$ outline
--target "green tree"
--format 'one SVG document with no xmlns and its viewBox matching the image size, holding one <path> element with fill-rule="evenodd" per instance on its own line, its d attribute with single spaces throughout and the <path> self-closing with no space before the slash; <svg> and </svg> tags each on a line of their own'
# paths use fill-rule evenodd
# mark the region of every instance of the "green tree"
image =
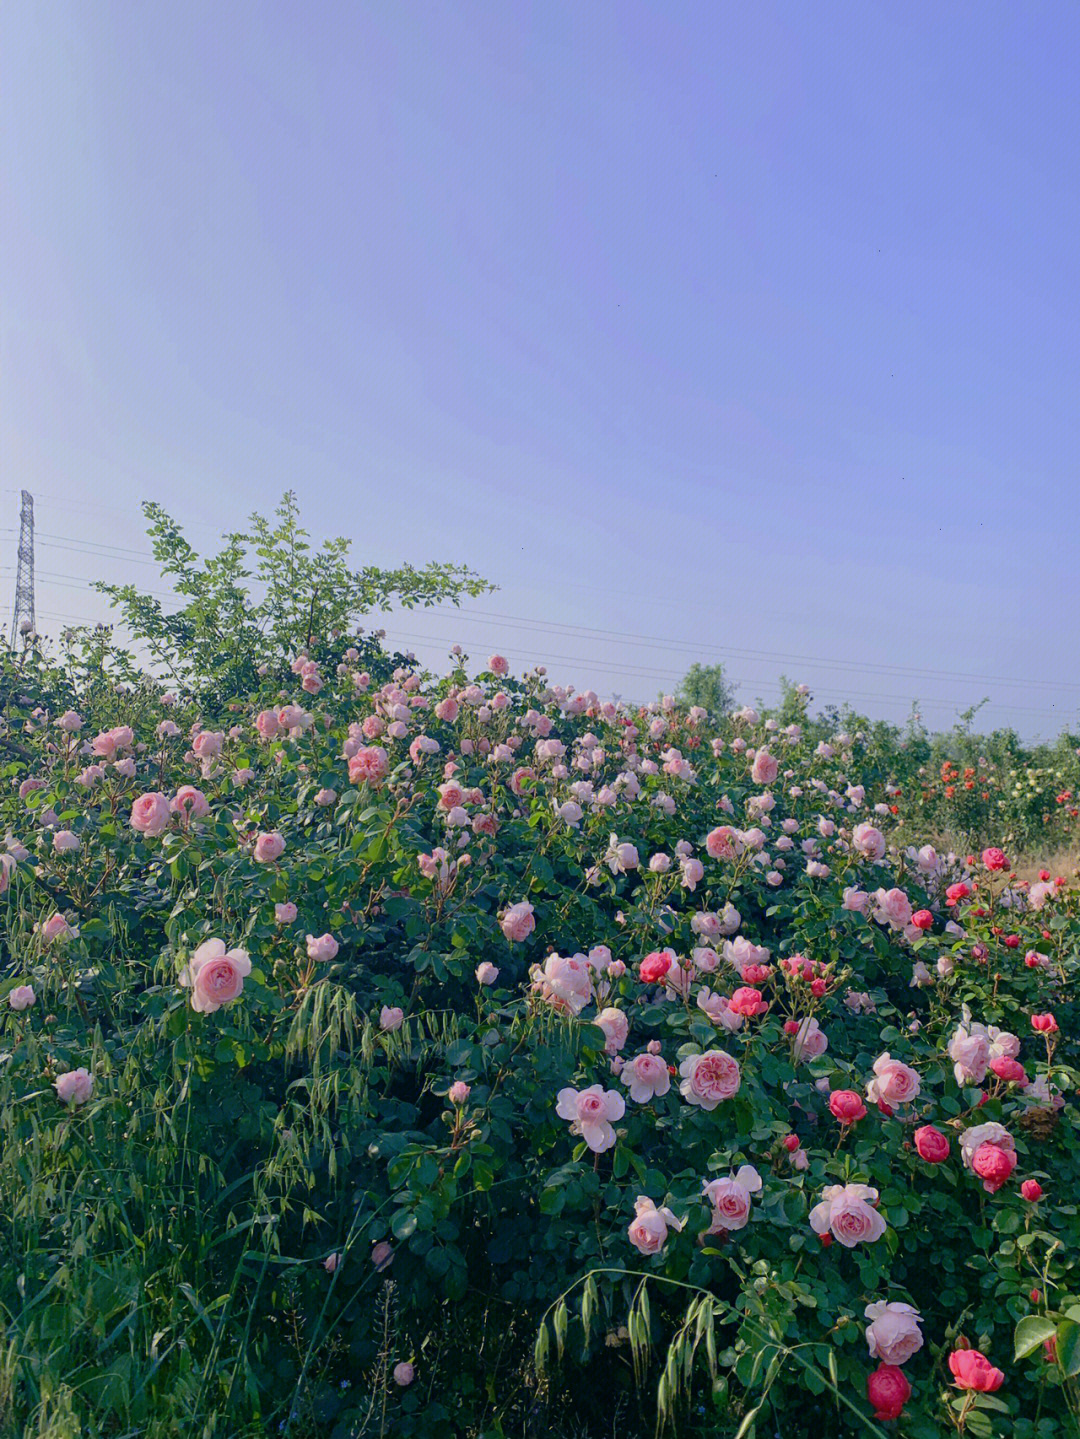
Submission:
<svg viewBox="0 0 1080 1439">
<path fill-rule="evenodd" d="M 736 685 L 728 679 L 722 664 L 704 665 L 698 662 L 693 662 L 680 684 L 676 693 L 678 698 L 689 706 L 699 706 L 707 710 L 711 716 L 718 717 L 731 711 L 734 705 Z"/>
<path fill-rule="evenodd" d="M 156 502 L 143 504 L 153 551 L 161 571 L 184 602 L 179 610 L 166 610 L 159 599 L 131 584 L 96 584 L 118 610 L 134 639 L 144 644 L 157 665 L 191 694 L 226 700 L 257 687 L 260 663 L 283 663 L 304 647 L 316 658 L 330 658 L 335 641 L 373 609 L 426 607 L 488 592 L 494 587 L 466 567 L 432 562 L 420 570 L 408 564 L 392 570 L 350 567 L 348 538 L 330 539 L 315 549 L 301 525 L 295 493 L 284 495 L 273 520 L 253 513 L 246 531 L 226 534 L 224 547 L 215 556 L 200 558 L 178 525 Z"/>
</svg>

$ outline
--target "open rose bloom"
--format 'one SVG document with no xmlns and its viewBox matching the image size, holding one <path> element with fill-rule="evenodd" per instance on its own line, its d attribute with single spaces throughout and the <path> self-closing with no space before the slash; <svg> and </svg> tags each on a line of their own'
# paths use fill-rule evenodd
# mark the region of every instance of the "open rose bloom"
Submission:
<svg viewBox="0 0 1080 1439">
<path fill-rule="evenodd" d="M 236 1000 L 242 992 L 244 979 L 251 971 L 252 966 L 247 952 L 241 949 L 228 950 L 221 939 L 210 939 L 201 944 L 192 955 L 179 981 L 182 986 L 191 990 L 191 1008 L 197 1012 L 211 1013 Z"/>
<path fill-rule="evenodd" d="M 733 1175 L 704 1182 L 703 1192 L 712 1208 L 711 1223 L 707 1233 L 735 1232 L 743 1228 L 749 1222 L 752 1196 L 762 1190 L 762 1181 L 758 1172 L 753 1166 L 743 1165 Z"/>
<path fill-rule="evenodd" d="M 681 1231 L 683 1224 L 668 1207 L 657 1207 L 649 1197 L 639 1196 L 635 1202 L 635 1218 L 627 1229 L 630 1242 L 641 1254 L 652 1255 L 662 1251 L 667 1241 L 669 1230 Z"/>
<path fill-rule="evenodd" d="M 591 1151 L 599 1154 L 614 1146 L 617 1138 L 612 1124 L 625 1115 L 625 1101 L 619 1093 L 604 1089 L 597 1084 L 580 1091 L 568 1087 L 558 1091 L 556 1112 L 560 1118 L 571 1121 L 571 1131 L 581 1136 Z"/>
<path fill-rule="evenodd" d="M 851 1248 L 860 1243 L 873 1242 L 885 1236 L 886 1224 L 874 1206 L 878 1198 L 878 1191 L 872 1187 L 856 1183 L 824 1187 L 821 1202 L 810 1211 L 809 1220 L 812 1229 L 819 1235 L 831 1234 L 834 1239 L 846 1247 Z"/>
</svg>

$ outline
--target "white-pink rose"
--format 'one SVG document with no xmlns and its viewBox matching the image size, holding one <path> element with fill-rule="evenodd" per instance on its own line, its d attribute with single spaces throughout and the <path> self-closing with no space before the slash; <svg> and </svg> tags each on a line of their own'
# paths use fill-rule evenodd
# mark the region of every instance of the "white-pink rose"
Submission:
<svg viewBox="0 0 1080 1439">
<path fill-rule="evenodd" d="M 889 1301 L 872 1303 L 865 1308 L 865 1316 L 870 1322 L 865 1331 L 870 1357 L 889 1365 L 904 1365 L 923 1345 L 919 1311 L 905 1302 Z"/>
<path fill-rule="evenodd" d="M 612 1122 L 622 1118 L 625 1112 L 625 1100 L 616 1091 L 604 1090 L 598 1083 L 580 1091 L 567 1087 L 558 1092 L 556 1111 L 559 1117 L 571 1121 L 571 1132 L 580 1135 L 593 1153 L 602 1153 L 614 1146 L 617 1139 Z"/>
<path fill-rule="evenodd" d="M 661 1252 L 667 1241 L 669 1229 L 681 1230 L 684 1222 L 677 1219 L 669 1207 L 658 1208 L 651 1199 L 640 1195 L 635 1201 L 635 1218 L 627 1229 L 630 1243 L 643 1254 L 649 1255 Z"/>
<path fill-rule="evenodd" d="M 822 1201 L 810 1211 L 809 1220 L 812 1229 L 819 1235 L 831 1233 L 834 1239 L 850 1249 L 860 1242 L 872 1242 L 881 1238 L 886 1232 L 885 1222 L 874 1207 L 878 1198 L 878 1190 L 855 1182 L 854 1184 L 827 1186 L 822 1192 Z"/>
<path fill-rule="evenodd" d="M 630 1098 L 636 1103 L 645 1104 L 667 1093 L 670 1088 L 670 1074 L 667 1064 L 660 1055 L 646 1052 L 638 1055 L 624 1065 L 620 1075 L 621 1082 L 629 1087 Z"/>
</svg>

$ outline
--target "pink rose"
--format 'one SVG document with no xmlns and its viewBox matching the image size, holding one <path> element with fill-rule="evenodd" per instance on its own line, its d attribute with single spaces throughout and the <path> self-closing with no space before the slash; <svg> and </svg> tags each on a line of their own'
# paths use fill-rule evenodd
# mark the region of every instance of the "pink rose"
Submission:
<svg viewBox="0 0 1080 1439">
<path fill-rule="evenodd" d="M 760 991 L 752 987 L 744 986 L 736 989 L 731 996 L 729 1006 L 734 1012 L 748 1018 L 755 1017 L 766 1012 L 770 1006 L 764 1001 Z"/>
<path fill-rule="evenodd" d="M 882 1102 L 891 1107 L 910 1102 L 919 1095 L 921 1084 L 920 1077 L 916 1071 L 903 1063 L 890 1057 L 886 1051 L 873 1064 L 875 1078 L 867 1085 L 867 1098 L 874 1103 Z"/>
<path fill-rule="evenodd" d="M 49 944 L 59 940 L 65 941 L 74 937 L 76 932 L 63 915 L 55 912 L 50 918 L 43 922 L 39 927 L 44 944 Z"/>
<path fill-rule="evenodd" d="M 210 811 L 210 806 L 204 794 L 193 785 L 185 785 L 178 790 L 171 804 L 172 811 L 183 816 L 186 822 L 207 816 Z"/>
<path fill-rule="evenodd" d="M 884 836 L 874 825 L 865 822 L 855 826 L 852 832 L 852 847 L 861 857 L 872 862 L 878 861 L 885 855 L 886 843 Z"/>
<path fill-rule="evenodd" d="M 278 924 L 291 924 L 296 920 L 298 912 L 297 907 L 294 903 L 289 902 L 275 904 L 275 919 Z"/>
<path fill-rule="evenodd" d="M 62 1074 L 53 1082 L 60 1102 L 75 1107 L 84 1103 L 91 1097 L 94 1083 L 94 1079 L 87 1069 L 81 1067 Z"/>
<path fill-rule="evenodd" d="M 497 981 L 500 970 L 493 964 L 484 960 L 476 969 L 475 976 L 477 982 L 483 986 L 493 986 Z"/>
<path fill-rule="evenodd" d="M 400 1387 L 406 1387 L 413 1382 L 415 1375 L 414 1366 L 405 1360 L 396 1364 L 393 1370 L 394 1382 Z"/>
<path fill-rule="evenodd" d="M 306 946 L 308 957 L 312 960 L 318 962 L 332 961 L 339 952 L 339 945 L 335 938 L 328 932 L 316 938 L 309 934 L 306 938 Z"/>
<path fill-rule="evenodd" d="M 504 657 L 496 653 L 489 658 L 489 669 L 491 673 L 497 676 L 502 677 L 507 676 L 509 669 L 508 661 Z"/>
<path fill-rule="evenodd" d="M 256 717 L 255 726 L 261 738 L 268 741 L 274 739 L 281 732 L 282 726 L 275 710 L 263 710 Z"/>
<path fill-rule="evenodd" d="M 873 902 L 870 893 L 854 887 L 848 887 L 843 890 L 842 908 L 847 911 L 860 913 L 864 915 L 868 914 Z"/>
<path fill-rule="evenodd" d="M 779 761 L 768 753 L 766 749 L 762 748 L 757 751 L 752 765 L 751 774 L 753 781 L 757 784 L 771 785 L 776 779 L 779 771 Z"/>
<path fill-rule="evenodd" d="M 993 1143 L 982 1143 L 971 1156 L 970 1164 L 974 1173 L 983 1180 L 984 1191 L 992 1194 L 997 1192 L 1008 1180 L 1016 1166 L 1017 1160 L 1015 1152 Z"/>
<path fill-rule="evenodd" d="M 471 1088 L 466 1082 L 458 1080 L 451 1085 L 448 1091 L 448 1098 L 452 1104 L 459 1107 L 465 1104 L 471 1092 Z"/>
<path fill-rule="evenodd" d="M 23 1011 L 32 1006 L 36 1001 L 36 995 L 32 985 L 19 985 L 9 991 L 8 1000 L 10 1008 L 15 1011 Z"/>
<path fill-rule="evenodd" d="M 272 863 L 279 859 L 285 849 L 285 841 L 279 832 L 261 832 L 257 837 L 254 848 L 253 857 L 256 863 Z"/>
<path fill-rule="evenodd" d="M 948 1139 L 940 1130 L 930 1124 L 915 1130 L 913 1138 L 917 1152 L 924 1161 L 934 1164 L 942 1163 L 947 1159 L 950 1148 Z"/>
<path fill-rule="evenodd" d="M 834 1239 L 849 1249 L 861 1242 L 872 1242 L 881 1238 L 887 1229 L 884 1221 L 873 1206 L 878 1198 L 877 1190 L 861 1184 L 829 1185 L 822 1192 L 822 1201 L 810 1211 L 809 1222 L 814 1232 L 820 1235 L 831 1233 Z"/>
<path fill-rule="evenodd" d="M 500 927 L 505 937 L 512 942 L 524 942 L 535 929 L 535 920 L 533 906 L 528 901 L 521 901 L 505 909 L 500 922 Z"/>
<path fill-rule="evenodd" d="M 664 979 L 675 960 L 674 952 L 669 949 L 649 953 L 642 961 L 638 971 L 642 983 L 658 983 Z"/>
<path fill-rule="evenodd" d="M 711 1180 L 703 1185 L 703 1191 L 712 1207 L 712 1221 L 708 1233 L 733 1232 L 740 1230 L 748 1223 L 751 1209 L 751 1196 L 762 1189 L 762 1180 L 754 1166 L 743 1165 L 733 1176 Z"/>
<path fill-rule="evenodd" d="M 1000 848 L 991 847 L 984 850 L 982 854 L 982 862 L 987 869 L 992 872 L 1004 871 L 1010 868 L 1009 862 L 1005 854 Z"/>
<path fill-rule="evenodd" d="M 860 1096 L 855 1091 L 847 1090 L 838 1090 L 831 1093 L 828 1104 L 830 1111 L 841 1125 L 848 1126 L 865 1117 L 867 1111 Z"/>
<path fill-rule="evenodd" d="M 954 1072 L 958 1085 L 980 1085 L 985 1077 L 990 1057 L 990 1040 L 983 1027 L 968 1027 L 962 1025 L 953 1033 L 948 1046 L 948 1055 L 954 1062 Z"/>
<path fill-rule="evenodd" d="M 628 1036 L 629 1022 L 624 1012 L 614 1007 L 609 1007 L 602 1010 L 598 1015 L 595 1022 L 605 1035 L 605 1052 L 610 1055 L 618 1053 L 624 1046 Z"/>
<path fill-rule="evenodd" d="M 667 1093 L 670 1088 L 670 1075 L 667 1064 L 658 1054 L 646 1052 L 638 1055 L 623 1066 L 620 1076 L 621 1082 L 629 1087 L 630 1097 L 635 1103 L 644 1104 Z"/>
<path fill-rule="evenodd" d="M 912 908 L 909 900 L 904 892 L 898 888 L 888 890 L 880 889 L 872 896 L 875 902 L 874 917 L 879 923 L 887 924 L 894 929 L 902 929 L 911 920 Z"/>
<path fill-rule="evenodd" d="M 571 1121 L 571 1132 L 580 1135 L 593 1153 L 602 1153 L 614 1146 L 617 1137 L 611 1122 L 622 1118 L 625 1112 L 625 1101 L 618 1092 L 604 1090 L 598 1083 L 580 1091 L 567 1087 L 558 1092 L 556 1111 L 559 1117 Z"/>
<path fill-rule="evenodd" d="M 380 1012 L 380 1029 L 384 1032 L 392 1032 L 398 1030 L 402 1025 L 404 1018 L 403 1010 L 396 1006 L 383 1006 Z"/>
<path fill-rule="evenodd" d="M 710 1112 L 721 1102 L 734 1096 L 739 1090 L 741 1079 L 739 1064 L 731 1055 L 721 1050 L 708 1050 L 701 1054 L 688 1056 L 680 1065 L 679 1072 L 682 1079 L 680 1091 L 689 1102 Z"/>
<path fill-rule="evenodd" d="M 958 1349 L 949 1354 L 949 1367 L 958 1388 L 976 1392 L 992 1392 L 1000 1388 L 1004 1380 L 1003 1372 L 991 1365 L 989 1360 L 978 1350 L 968 1349 Z"/>
<path fill-rule="evenodd" d="M 136 799 L 132 807 L 130 822 L 133 828 L 139 832 L 152 837 L 161 835 L 169 824 L 171 817 L 170 807 L 165 795 L 158 792 L 151 792 L 142 795 Z"/>
<path fill-rule="evenodd" d="M 657 1208 L 652 1200 L 645 1196 L 639 1196 L 635 1202 L 635 1218 L 627 1229 L 630 1243 L 643 1254 L 649 1255 L 661 1252 L 667 1241 L 669 1229 L 682 1230 L 683 1221 L 678 1220 L 669 1207 Z"/>
<path fill-rule="evenodd" d="M 730 826 L 725 825 L 714 829 L 707 835 L 705 843 L 706 850 L 709 856 L 714 859 L 731 859 L 736 857 L 740 845 L 735 830 Z"/>
<path fill-rule="evenodd" d="M 890 1365 L 903 1365 L 923 1346 L 919 1312 L 912 1306 L 904 1302 L 890 1301 L 872 1303 L 865 1308 L 865 1316 L 870 1322 L 865 1331 L 870 1357 L 879 1359 Z"/>
<path fill-rule="evenodd" d="M 592 980 L 586 957 L 580 954 L 569 956 L 550 954 L 542 965 L 534 968 L 534 989 L 538 990 L 547 1002 L 560 1012 L 579 1015 L 592 997 Z"/>
<path fill-rule="evenodd" d="M 80 846 L 79 838 L 70 830 L 57 831 L 53 838 L 53 848 L 57 853 L 74 852 L 79 850 Z"/>
<path fill-rule="evenodd" d="M 244 979 L 251 971 L 251 962 L 247 952 L 241 949 L 227 950 L 223 940 L 211 939 L 204 942 L 195 950 L 179 980 L 182 987 L 191 989 L 191 1008 L 198 1013 L 213 1013 L 223 1006 L 236 1000 L 242 992 Z"/>
</svg>

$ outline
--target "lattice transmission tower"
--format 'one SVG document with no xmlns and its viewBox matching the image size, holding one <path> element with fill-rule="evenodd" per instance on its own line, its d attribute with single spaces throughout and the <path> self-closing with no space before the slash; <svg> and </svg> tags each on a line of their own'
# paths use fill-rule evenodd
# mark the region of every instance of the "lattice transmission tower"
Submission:
<svg viewBox="0 0 1080 1439">
<path fill-rule="evenodd" d="M 9 646 L 14 650 L 20 638 L 36 631 L 34 563 L 34 507 L 33 496 L 24 488 L 21 492 L 20 526 L 18 546 L 18 557 L 13 620 Z"/>
</svg>

